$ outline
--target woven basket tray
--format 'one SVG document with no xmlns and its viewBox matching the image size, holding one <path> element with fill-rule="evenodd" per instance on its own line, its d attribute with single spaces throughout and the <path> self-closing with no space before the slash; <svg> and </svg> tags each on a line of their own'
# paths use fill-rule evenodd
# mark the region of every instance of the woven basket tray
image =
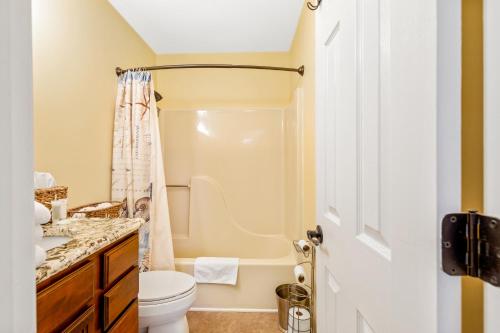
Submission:
<svg viewBox="0 0 500 333">
<path fill-rule="evenodd" d="M 58 186 L 54 187 L 37 189 L 34 192 L 35 200 L 45 206 L 50 210 L 51 208 L 51 202 L 55 200 L 62 199 L 66 199 L 67 197 L 68 187 L 64 186 Z"/>
<path fill-rule="evenodd" d="M 120 202 L 108 202 L 112 204 L 110 207 L 97 210 L 91 211 L 80 212 L 80 210 L 86 207 L 96 206 L 103 202 L 98 202 L 94 203 L 88 204 L 76 207 L 68 210 L 68 217 L 72 217 L 75 213 L 81 214 L 85 214 L 85 218 L 118 218 L 120 215 L 120 211 L 122 203 Z"/>
</svg>

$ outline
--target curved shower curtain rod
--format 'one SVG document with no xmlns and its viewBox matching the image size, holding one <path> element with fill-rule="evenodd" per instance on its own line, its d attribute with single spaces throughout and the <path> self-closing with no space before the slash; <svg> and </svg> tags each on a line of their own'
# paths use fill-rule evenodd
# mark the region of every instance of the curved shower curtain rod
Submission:
<svg viewBox="0 0 500 333">
<path fill-rule="evenodd" d="M 123 69 L 117 66 L 115 70 L 118 76 L 127 71 L 132 70 L 132 71 L 145 70 L 152 71 L 152 70 L 175 69 L 183 69 L 206 68 L 211 68 L 234 69 L 250 69 L 269 70 L 280 71 L 295 72 L 302 76 L 304 75 L 304 65 L 297 68 L 281 67 L 268 66 L 246 65 L 219 64 L 218 64 L 181 64 L 177 65 L 165 65 L 145 67 L 140 67 L 127 69 Z"/>
</svg>

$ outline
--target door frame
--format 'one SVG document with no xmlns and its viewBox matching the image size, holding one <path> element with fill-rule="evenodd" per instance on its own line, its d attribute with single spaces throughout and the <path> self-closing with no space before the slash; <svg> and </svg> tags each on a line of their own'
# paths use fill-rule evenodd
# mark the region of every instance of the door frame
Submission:
<svg viewBox="0 0 500 333">
<path fill-rule="evenodd" d="M 2 214 L 0 221 L 0 266 L 4 273 L 0 274 L 0 285 L 2 289 L 2 296 L 0 300 L 0 332 L 36 332 L 34 255 L 33 234 L 33 167 L 32 56 L 31 0 L 0 0 L 0 63 L 0 71 L 2 78 L 0 82 L 0 99 L 2 103 L 0 110 L 0 153 L 0 210 Z"/>
</svg>

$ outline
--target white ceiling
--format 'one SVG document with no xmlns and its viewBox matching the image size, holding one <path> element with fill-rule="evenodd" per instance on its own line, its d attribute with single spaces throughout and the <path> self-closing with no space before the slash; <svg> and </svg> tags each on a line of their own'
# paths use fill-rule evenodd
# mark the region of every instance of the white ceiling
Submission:
<svg viewBox="0 0 500 333">
<path fill-rule="evenodd" d="M 266 52 L 289 51 L 299 19 L 304 0 L 128 0 L 108 0 L 156 53 L 160 54 L 169 53 L 202 53 L 235 52 Z"/>
</svg>

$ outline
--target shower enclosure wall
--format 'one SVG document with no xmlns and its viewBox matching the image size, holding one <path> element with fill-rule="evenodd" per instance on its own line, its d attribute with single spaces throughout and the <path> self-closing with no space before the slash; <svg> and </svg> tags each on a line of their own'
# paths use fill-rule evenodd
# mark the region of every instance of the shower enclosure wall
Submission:
<svg viewBox="0 0 500 333">
<path fill-rule="evenodd" d="M 172 185 L 168 190 L 171 221 L 177 270 L 192 273 L 195 257 L 237 257 L 241 259 L 237 286 L 199 285 L 199 296 L 195 307 L 204 308 L 275 309 L 274 288 L 279 284 L 293 281 L 292 270 L 296 262 L 291 247 L 291 240 L 299 237 L 303 229 L 301 216 L 302 132 L 302 99 L 300 90 L 295 93 L 289 107 L 282 109 L 244 109 L 162 110 L 162 131 L 167 184 Z"/>
</svg>

